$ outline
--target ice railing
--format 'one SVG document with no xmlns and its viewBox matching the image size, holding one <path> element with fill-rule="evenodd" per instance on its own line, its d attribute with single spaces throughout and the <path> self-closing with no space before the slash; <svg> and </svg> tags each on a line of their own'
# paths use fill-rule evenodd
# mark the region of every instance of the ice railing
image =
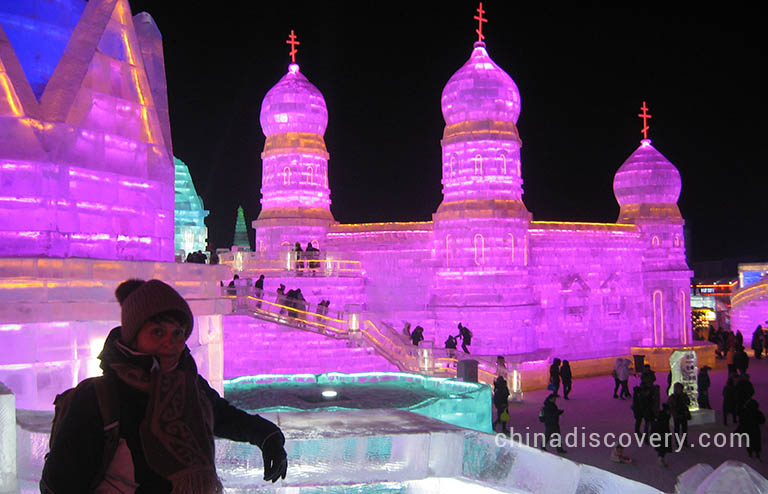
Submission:
<svg viewBox="0 0 768 494">
<path fill-rule="evenodd" d="M 265 295 L 262 290 L 247 286 L 238 286 L 234 287 L 221 287 L 221 293 L 222 297 L 233 299 L 233 313 L 246 313 L 251 316 L 301 329 L 310 330 L 327 336 L 347 338 L 347 314 L 339 311 L 332 311 L 325 307 L 318 304 L 310 304 L 302 300 L 291 299 L 284 295 Z"/>
<path fill-rule="evenodd" d="M 405 371 L 415 372 L 438 377 L 455 377 L 457 373 L 458 363 L 463 352 L 454 349 L 434 348 L 434 341 L 428 340 L 420 342 L 419 346 L 414 346 L 409 338 L 385 322 L 380 320 L 374 324 L 374 314 L 366 314 L 362 333 L 366 338 L 379 353 Z M 478 381 L 489 385 L 493 384 L 499 370 L 496 361 L 483 356 L 467 355 L 468 358 L 478 361 Z"/>
<path fill-rule="evenodd" d="M 299 253 L 294 251 L 286 252 L 278 259 L 264 259 L 259 252 L 237 251 L 219 253 L 219 264 L 232 265 L 233 271 L 247 275 L 270 274 L 274 276 L 320 276 L 331 277 L 360 276 L 362 272 L 362 263 L 358 260 L 347 260 L 331 258 L 320 252 Z"/>
<path fill-rule="evenodd" d="M 455 349 L 435 348 L 433 340 L 421 341 L 418 347 L 413 345 L 410 338 L 369 312 L 357 311 L 330 311 L 325 307 L 275 294 L 267 295 L 251 286 L 221 287 L 223 297 L 231 298 L 234 302 L 233 311 L 261 319 L 333 337 L 352 340 L 357 346 L 370 346 L 401 371 L 418 373 L 438 377 L 455 377 L 462 352 Z M 478 381 L 492 385 L 498 373 L 511 374 L 514 370 L 510 368 L 499 369 L 495 360 L 482 356 L 466 355 L 478 363 Z"/>
</svg>

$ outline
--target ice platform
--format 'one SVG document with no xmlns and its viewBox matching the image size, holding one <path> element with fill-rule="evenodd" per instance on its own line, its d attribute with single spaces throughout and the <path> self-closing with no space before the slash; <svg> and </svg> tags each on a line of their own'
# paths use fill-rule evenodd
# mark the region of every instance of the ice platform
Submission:
<svg viewBox="0 0 768 494">
<path fill-rule="evenodd" d="M 591 493 L 662 494 L 654 488 L 587 465 L 582 465 L 553 454 L 515 443 L 501 442 L 493 435 L 470 430 L 406 411 L 389 409 L 370 409 L 312 413 L 291 412 L 265 413 L 265 417 L 280 425 L 286 436 L 289 467 L 286 479 L 276 484 L 267 484 L 262 480 L 263 470 L 260 450 L 254 446 L 220 439 L 216 441 L 217 468 L 227 493 L 292 493 L 301 492 L 324 493 L 435 493 L 439 492 L 545 494 Z M 35 492 L 47 446 L 46 412 L 19 411 L 18 443 L 20 492 Z"/>
</svg>

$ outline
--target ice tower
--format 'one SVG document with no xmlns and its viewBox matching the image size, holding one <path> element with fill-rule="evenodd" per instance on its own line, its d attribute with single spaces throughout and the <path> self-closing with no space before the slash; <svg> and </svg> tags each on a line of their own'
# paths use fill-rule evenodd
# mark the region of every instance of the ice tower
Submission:
<svg viewBox="0 0 768 494">
<path fill-rule="evenodd" d="M 681 177 L 676 167 L 651 145 L 651 140 L 646 137 L 615 174 L 613 185 L 614 194 L 620 206 L 618 222 L 637 225 L 644 247 L 642 254 L 643 289 L 646 302 L 646 318 L 652 331 L 650 337 L 652 346 L 691 344 L 690 279 L 693 273 L 688 268 L 685 257 L 684 222 L 677 204 L 681 190 Z"/>
<path fill-rule="evenodd" d="M 334 220 L 330 210 L 330 192 L 328 184 L 328 153 L 323 139 L 328 120 L 326 104 L 321 93 L 300 71 L 295 59 L 288 67 L 288 72 L 267 93 L 262 103 L 260 121 L 266 140 L 262 158 L 261 212 L 253 224 L 256 234 L 255 250 L 265 257 L 276 257 L 281 250 L 288 249 L 296 242 L 300 242 L 303 248 L 309 241 L 317 245 L 324 239 L 329 226 Z M 295 46 L 291 53 L 295 56 Z"/>
<path fill-rule="evenodd" d="M 450 78 L 442 93 L 441 104 L 446 125 L 442 141 L 442 175 L 443 199 L 434 216 L 434 246 L 438 268 L 429 306 L 439 312 L 437 317 L 460 320 L 469 325 L 474 318 L 490 331 L 482 336 L 485 341 L 493 340 L 501 352 L 530 346 L 528 330 L 531 317 L 531 295 L 528 289 L 528 231 L 531 215 L 523 202 L 520 149 L 522 144 L 516 126 L 521 110 L 520 94 L 512 78 L 490 58 L 483 41 L 476 41 L 468 61 Z M 488 310 L 497 313 L 506 328 L 515 327 L 515 333 L 488 327 Z"/>
<path fill-rule="evenodd" d="M 82 257 L 135 260 L 174 260 L 174 176 L 167 111 L 166 91 L 159 32 L 148 13 L 132 18 L 127 0 L 89 2 L 65 0 L 54 3 L 26 0 L 0 6 L 0 228 L 0 256 Z M 160 94 L 162 99 L 160 111 L 155 103 Z"/>
</svg>

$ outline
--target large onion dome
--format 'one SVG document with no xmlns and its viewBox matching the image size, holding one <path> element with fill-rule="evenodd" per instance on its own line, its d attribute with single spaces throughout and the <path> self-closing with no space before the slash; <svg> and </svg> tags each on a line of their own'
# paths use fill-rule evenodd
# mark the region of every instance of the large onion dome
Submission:
<svg viewBox="0 0 768 494">
<path fill-rule="evenodd" d="M 261 127 L 266 136 L 280 133 L 293 132 L 303 132 L 324 135 L 328 120 L 327 108 L 322 93 L 300 72 L 298 64 L 291 63 L 287 73 L 267 93 L 262 103 L 260 118 Z"/>
<path fill-rule="evenodd" d="M 521 105 L 519 91 L 513 79 L 490 58 L 486 50 L 484 42 L 478 41 L 474 45 L 470 58 L 450 79 L 443 90 L 441 100 L 442 112 L 447 125 L 470 121 L 490 120 L 516 123 L 520 115 Z"/>
<path fill-rule="evenodd" d="M 615 174 L 613 186 L 615 196 L 620 206 L 639 204 L 676 204 L 679 198 L 681 190 L 681 178 L 677 169 L 673 164 L 651 145 L 650 139 L 643 139 L 639 148 L 632 153 Z"/>
</svg>

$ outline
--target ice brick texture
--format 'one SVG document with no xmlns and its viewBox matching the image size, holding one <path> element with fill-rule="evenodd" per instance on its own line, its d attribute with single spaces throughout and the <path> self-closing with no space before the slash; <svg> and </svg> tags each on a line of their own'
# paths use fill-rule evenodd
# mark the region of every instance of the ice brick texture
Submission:
<svg viewBox="0 0 768 494">
<path fill-rule="evenodd" d="M 151 17 L 144 13 L 132 18 L 127 0 L 65 1 L 21 0 L 0 6 L 0 256 L 76 257 L 136 260 L 173 260 L 174 243 L 174 176 L 161 36 Z"/>
</svg>

